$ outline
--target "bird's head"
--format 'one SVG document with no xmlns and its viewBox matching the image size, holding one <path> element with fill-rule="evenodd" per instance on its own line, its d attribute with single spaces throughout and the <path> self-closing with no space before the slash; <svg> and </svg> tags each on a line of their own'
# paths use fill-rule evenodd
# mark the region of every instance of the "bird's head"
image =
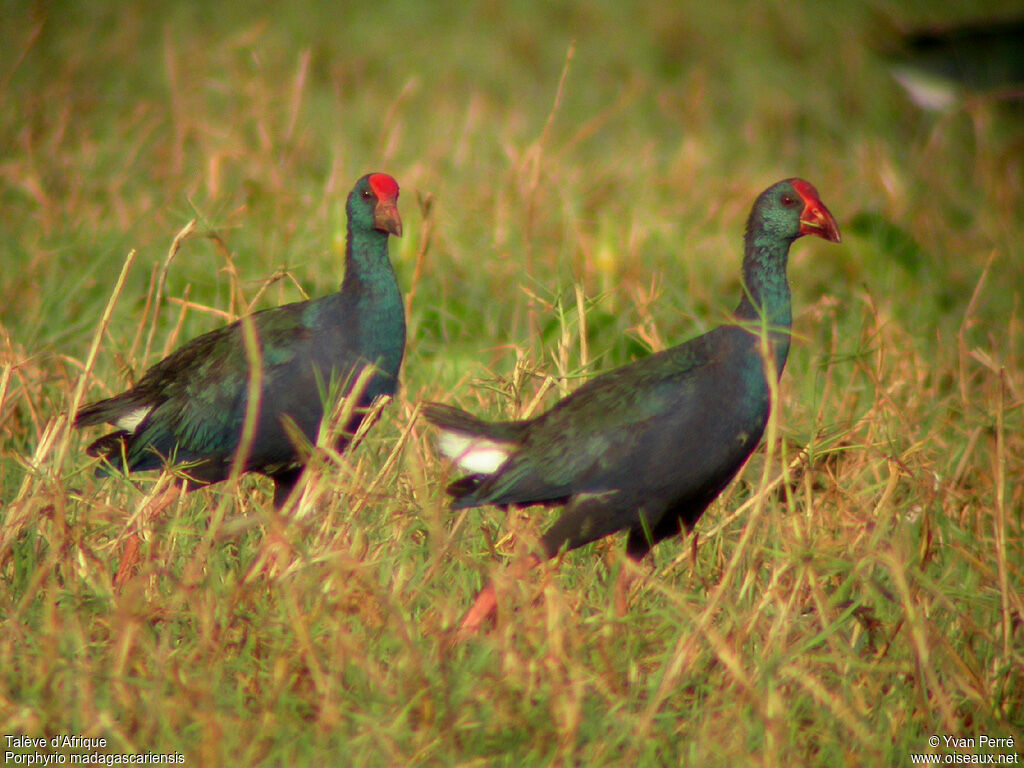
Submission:
<svg viewBox="0 0 1024 768">
<path fill-rule="evenodd" d="M 372 173 L 361 178 L 356 184 L 349 196 L 347 203 L 347 214 L 352 227 L 386 232 L 399 237 L 402 233 L 402 225 L 397 206 L 397 199 L 399 195 L 398 183 L 391 176 L 381 173 Z"/>
<path fill-rule="evenodd" d="M 838 226 L 833 216 L 821 201 L 815 188 L 808 182 L 798 178 L 792 178 L 777 183 L 763 192 L 755 204 L 751 216 L 751 226 L 757 226 L 764 233 L 789 241 L 805 235 L 815 235 L 832 242 L 840 242 L 840 235 Z"/>
</svg>

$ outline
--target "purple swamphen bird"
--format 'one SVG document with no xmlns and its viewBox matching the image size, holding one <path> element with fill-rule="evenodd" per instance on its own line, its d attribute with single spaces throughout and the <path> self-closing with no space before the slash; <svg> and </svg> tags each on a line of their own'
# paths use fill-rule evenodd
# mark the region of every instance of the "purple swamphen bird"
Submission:
<svg viewBox="0 0 1024 768">
<path fill-rule="evenodd" d="M 250 317 L 259 348 L 259 406 L 254 431 L 242 469 L 267 475 L 275 482 L 274 504 L 281 508 L 301 475 L 304 465 L 284 423 L 290 420 L 310 442 L 315 442 L 324 413 L 324 398 L 330 390 L 345 396 L 365 366 L 375 367 L 341 436 L 341 448 L 351 438 L 374 398 L 395 393 L 404 350 L 406 329 L 403 302 L 388 255 L 388 235 L 401 236 L 402 226 L 397 207 L 399 185 L 387 174 L 373 173 L 361 178 L 346 199 L 347 227 L 344 277 L 339 291 L 321 298 L 294 303 L 254 313 Z M 156 470 L 168 464 L 187 464 L 183 472 L 189 489 L 227 480 L 241 439 L 250 390 L 250 361 L 241 320 L 193 339 L 148 370 L 128 392 L 81 407 L 75 418 L 76 428 L 108 423 L 118 428 L 88 445 L 87 452 L 106 461 L 96 472 Z"/>
<path fill-rule="evenodd" d="M 840 240 L 837 224 L 811 184 L 798 178 L 773 184 L 757 198 L 747 224 L 742 272 L 744 295 L 734 313 L 734 321 L 684 343 L 592 379 L 540 416 L 522 421 L 486 422 L 452 406 L 428 403 L 422 414 L 440 429 L 438 449 L 466 474 L 448 487 L 453 510 L 484 505 L 566 505 L 563 513 L 542 538 L 539 551 L 516 564 L 515 577 L 544 560 L 624 529 L 628 530 L 627 555 L 639 561 L 661 540 L 693 527 L 707 506 L 733 478 L 762 438 L 770 410 L 769 370 L 780 376 L 790 347 L 791 302 L 786 273 L 789 246 L 802 235 L 816 235 L 834 243 Z M 463 620 L 459 635 L 474 632 L 497 609 L 493 584 L 487 585 Z M 761 351 L 765 334 L 772 350 L 770 366 Z"/>
</svg>

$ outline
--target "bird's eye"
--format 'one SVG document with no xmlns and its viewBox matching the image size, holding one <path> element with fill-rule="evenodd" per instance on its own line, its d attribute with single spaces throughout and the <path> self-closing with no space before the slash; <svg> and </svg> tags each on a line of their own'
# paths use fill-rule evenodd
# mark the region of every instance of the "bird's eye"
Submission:
<svg viewBox="0 0 1024 768">
<path fill-rule="evenodd" d="M 362 193 L 362 197 L 365 199 L 369 199 L 371 198 L 371 194 L 369 190 L 363 190 Z"/>
<path fill-rule="evenodd" d="M 781 200 L 782 204 L 788 207 L 791 207 L 797 204 L 796 198 L 789 194 L 783 194 Z"/>
</svg>

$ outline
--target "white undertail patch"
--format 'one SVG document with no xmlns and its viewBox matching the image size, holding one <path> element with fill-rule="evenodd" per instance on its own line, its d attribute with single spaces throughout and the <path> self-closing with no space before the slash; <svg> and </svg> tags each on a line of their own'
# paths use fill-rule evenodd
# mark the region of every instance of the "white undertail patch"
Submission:
<svg viewBox="0 0 1024 768">
<path fill-rule="evenodd" d="M 152 408 L 147 406 L 143 406 L 134 409 L 123 415 L 114 422 L 115 426 L 122 430 L 133 433 L 138 426 L 148 415 Z"/>
<path fill-rule="evenodd" d="M 922 109 L 939 112 L 949 111 L 957 100 L 957 92 L 955 87 L 946 79 L 909 66 L 898 66 L 892 68 L 892 76 L 908 93 L 909 97 Z"/>
<path fill-rule="evenodd" d="M 472 474 L 492 474 L 508 459 L 515 447 L 513 444 L 500 442 L 459 432 L 442 430 L 438 438 L 438 449 L 444 456 L 453 461 L 459 469 Z"/>
</svg>

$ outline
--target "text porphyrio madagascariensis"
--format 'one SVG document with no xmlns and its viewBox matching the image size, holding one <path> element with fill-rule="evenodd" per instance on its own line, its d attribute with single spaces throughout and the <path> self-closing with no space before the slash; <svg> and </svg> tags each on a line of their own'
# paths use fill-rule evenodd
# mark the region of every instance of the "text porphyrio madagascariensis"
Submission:
<svg viewBox="0 0 1024 768">
<path fill-rule="evenodd" d="M 448 487 L 453 509 L 485 505 L 565 504 L 565 511 L 541 539 L 541 551 L 516 564 L 515 576 L 562 551 L 578 547 L 627 528 L 627 555 L 639 561 L 659 541 L 694 526 L 705 509 L 732 479 L 759 442 L 771 410 L 767 371 L 781 375 L 790 344 L 791 306 L 786 270 L 790 244 L 802 235 L 815 235 L 836 243 L 840 240 L 837 224 L 809 182 L 791 178 L 771 186 L 757 198 L 747 223 L 743 269 L 744 295 L 734 313 L 735 321 L 683 344 L 596 377 L 538 417 L 523 421 L 487 422 L 447 405 L 428 404 L 423 415 L 440 428 L 438 449 L 467 474 Z M 471 633 L 492 615 L 497 605 L 493 585 L 487 585 L 463 620 L 459 634 Z M 762 353 L 762 337 L 768 340 L 772 354 L 767 360 Z"/>
<path fill-rule="evenodd" d="M 258 389 L 259 399 L 255 428 L 242 469 L 270 476 L 275 482 L 274 504 L 281 507 L 304 469 L 285 422 L 289 420 L 313 443 L 324 415 L 323 398 L 333 385 L 336 392 L 344 396 L 366 366 L 374 367 L 341 438 L 342 446 L 357 429 L 365 411 L 377 396 L 394 394 L 404 350 L 406 328 L 402 299 L 388 255 L 388 234 L 401 235 L 402 226 L 397 207 L 399 188 L 393 177 L 378 172 L 359 179 L 347 199 L 347 236 L 344 277 L 339 291 L 324 297 L 266 310 L 191 340 L 148 370 L 131 390 L 81 408 L 75 418 L 76 428 L 109 422 L 119 429 L 98 439 L 86 449 L 90 455 L 102 456 L 109 466 L 97 470 L 151 470 L 173 463 L 189 462 L 184 472 L 189 488 L 224 481 L 229 475 L 241 437 L 251 385 L 250 354 L 246 351 L 243 323 L 251 321 L 259 353 Z"/>
</svg>

